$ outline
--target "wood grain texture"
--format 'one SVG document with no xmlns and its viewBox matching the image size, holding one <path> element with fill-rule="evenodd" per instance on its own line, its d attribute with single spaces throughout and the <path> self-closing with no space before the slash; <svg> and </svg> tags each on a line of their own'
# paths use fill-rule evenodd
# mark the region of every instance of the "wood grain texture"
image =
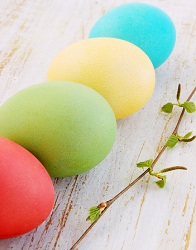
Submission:
<svg viewBox="0 0 196 250">
<path fill-rule="evenodd" d="M 26 235 L 12 239 L 0 241 L 0 250 L 19 249 L 28 250 L 41 249 L 68 250 L 89 225 L 85 220 L 90 207 L 110 198 L 121 190 L 132 180 L 140 174 L 142 170 L 135 167 L 136 163 L 154 157 L 173 129 L 180 112 L 176 108 L 174 113 L 170 115 L 160 114 L 160 107 L 165 103 L 174 99 L 178 82 L 182 84 L 182 98 L 186 98 L 192 90 L 196 83 L 196 18 L 195 14 L 196 0 L 142 0 L 161 8 L 169 14 L 175 23 L 177 34 L 177 41 L 174 51 L 168 60 L 156 70 L 156 87 L 153 96 L 147 105 L 137 113 L 125 119 L 118 121 L 118 133 L 116 142 L 110 155 L 98 166 L 89 172 L 76 177 L 61 179 L 54 179 L 56 195 L 56 201 L 53 211 L 47 220 L 39 227 Z M 113 250 L 196 250 L 196 244 L 196 175 L 195 156 L 196 142 L 188 144 L 181 144 L 172 150 L 167 150 L 159 162 L 156 169 L 177 165 L 185 165 L 189 171 L 183 172 L 168 173 L 168 181 L 166 187 L 161 191 L 154 183 L 154 179 L 147 176 L 116 202 L 105 214 L 78 247 L 79 250 L 96 250 L 100 249 Z M 61 49 L 72 43 L 88 37 L 90 29 L 97 19 L 107 11 L 116 6 L 131 1 L 117 0 L 57 0 L 33 0 L 0 0 L 0 99 L 1 103 L 18 90 L 31 85 L 45 81 L 47 70 L 50 62 Z M 188 131 L 196 133 L 195 122 L 195 116 L 186 114 L 179 131 L 182 135 Z"/>
</svg>

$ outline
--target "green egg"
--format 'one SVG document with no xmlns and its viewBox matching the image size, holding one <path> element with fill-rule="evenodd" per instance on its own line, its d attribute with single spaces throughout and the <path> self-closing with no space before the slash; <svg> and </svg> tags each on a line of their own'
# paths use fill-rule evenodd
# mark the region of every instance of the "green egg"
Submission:
<svg viewBox="0 0 196 250">
<path fill-rule="evenodd" d="M 116 122 L 114 114 L 110 106 L 104 98 L 98 93 L 92 89 L 83 85 L 70 82 L 46 82 L 29 87 L 19 92 L 7 100 L 0 108 L 0 136 L 10 139 L 24 147 L 36 156 L 42 163 L 52 177 L 65 177 L 79 174 L 89 170 L 104 160 L 112 148 L 116 135 Z"/>
</svg>

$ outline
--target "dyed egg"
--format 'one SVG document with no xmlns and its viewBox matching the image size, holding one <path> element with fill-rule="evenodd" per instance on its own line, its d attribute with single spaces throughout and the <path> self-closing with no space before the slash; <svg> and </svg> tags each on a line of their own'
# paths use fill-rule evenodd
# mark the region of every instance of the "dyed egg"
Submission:
<svg viewBox="0 0 196 250">
<path fill-rule="evenodd" d="M 153 66 L 147 55 L 140 49 L 136 46 L 126 41 L 112 38 L 95 38 L 81 41 L 71 45 L 58 54 L 51 64 L 49 68 L 47 79 L 51 81 L 54 80 L 62 80 L 73 81 L 87 86 L 97 91 L 108 101 L 112 108 L 117 119 L 124 118 L 137 111 L 145 105 L 151 96 L 153 92 L 155 84 L 155 74 Z"/>
<path fill-rule="evenodd" d="M 47 172 L 41 163 L 29 152 L 18 144 L 4 138 L 0 137 L 0 239 L 15 237 L 26 233 L 32 230 L 38 226 L 47 218 L 51 211 L 54 203 L 54 190 L 52 182 Z"/>
<path fill-rule="evenodd" d="M 51 176 L 56 177 L 62 177 L 80 174 L 94 167 L 104 159 L 110 151 L 115 140 L 116 132 L 116 122 L 114 114 L 110 106 L 102 96 L 93 90 L 83 85 L 69 82 L 52 82 L 35 85 L 19 92 L 5 102 L 0 108 L 0 136 L 8 138 L 16 142 L 24 147 L 36 156 L 43 164 Z"/>
<path fill-rule="evenodd" d="M 159 66 L 168 58 L 172 51 L 174 47 L 176 38 L 176 34 L 174 25 L 171 19 L 165 12 L 158 8 L 154 6 L 148 4 L 142 3 L 130 3 L 115 8 L 108 12 L 100 18 L 97 22 L 93 27 L 90 33 L 90 38 L 101 37 L 110 37 L 122 39 L 130 42 L 136 45 L 144 51 L 148 55 L 156 69 Z"/>
</svg>

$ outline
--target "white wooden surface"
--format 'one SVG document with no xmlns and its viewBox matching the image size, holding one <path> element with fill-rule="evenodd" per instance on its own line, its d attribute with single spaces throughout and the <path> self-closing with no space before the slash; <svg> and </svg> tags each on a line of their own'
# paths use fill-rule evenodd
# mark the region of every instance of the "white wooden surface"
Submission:
<svg viewBox="0 0 196 250">
<path fill-rule="evenodd" d="M 17 238 L 0 241 L 0 250 L 15 249 L 13 250 L 56 249 L 68 250 L 90 223 L 85 221 L 88 209 L 92 206 L 109 199 L 127 185 L 132 180 L 140 174 L 142 170 L 136 169 L 135 164 L 139 161 L 154 157 L 172 131 L 180 111 L 176 109 L 172 115 L 165 115 L 160 113 L 160 106 L 169 101 L 174 100 L 178 82 L 182 84 L 182 95 L 185 99 L 195 86 L 196 76 L 196 0 L 143 0 L 142 2 L 150 3 L 163 9 L 171 16 L 175 24 L 177 32 L 177 43 L 174 51 L 168 60 L 156 70 L 156 89 L 150 101 L 143 109 L 126 119 L 118 121 L 118 134 L 115 146 L 109 156 L 97 167 L 89 172 L 76 177 L 63 179 L 55 179 L 56 201 L 53 212 L 46 222 L 32 232 Z M 196 175 L 195 156 L 196 142 L 185 145 L 180 144 L 172 150 L 167 150 L 157 165 L 157 169 L 178 164 L 189 167 L 187 172 L 168 173 L 168 182 L 165 189 L 160 190 L 154 183 L 154 179 L 146 177 L 137 184 L 110 208 L 79 246 L 79 250 L 158 250 L 188 250 L 196 250 Z M 62 49 L 72 43 L 88 37 L 90 29 L 96 20 L 109 10 L 118 5 L 129 2 L 125 0 L 38 0 L 0 0 L 0 101 L 2 102 L 18 90 L 30 85 L 44 81 L 49 64 L 55 55 Z M 195 131 L 195 116 L 186 114 L 179 131 L 182 135 L 187 131 Z"/>
</svg>

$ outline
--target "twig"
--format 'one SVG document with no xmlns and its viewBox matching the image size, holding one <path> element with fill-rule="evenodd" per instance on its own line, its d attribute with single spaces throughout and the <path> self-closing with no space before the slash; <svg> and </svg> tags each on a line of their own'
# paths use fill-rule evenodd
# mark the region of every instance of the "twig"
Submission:
<svg viewBox="0 0 196 250">
<path fill-rule="evenodd" d="M 150 168 L 149 168 L 145 171 L 132 182 L 115 196 L 111 199 L 106 202 L 107 206 L 106 207 L 100 215 L 97 220 L 92 223 L 87 229 L 80 237 L 76 242 L 70 249 L 70 250 L 74 250 L 78 245 L 84 238 L 88 233 L 94 226 L 103 215 L 114 202 L 128 190 L 134 185 L 141 179 L 149 172 Z M 181 122 L 185 112 L 185 111 L 184 107 L 183 109 L 178 120 L 176 125 L 172 133 L 173 135 L 177 134 L 179 126 Z M 165 146 L 163 146 L 158 154 L 154 160 L 151 166 L 152 170 L 153 168 L 167 147 Z M 189 96 L 186 101 L 190 101 L 196 90 L 196 87 L 195 87 Z"/>
<path fill-rule="evenodd" d="M 177 123 L 175 128 L 173 132 L 174 135 L 177 134 L 178 129 L 184 114 L 185 110 L 184 107 L 183 109 Z M 190 101 L 190 100 L 194 94 L 196 90 L 196 87 L 195 87 L 188 98 L 187 98 L 186 102 Z"/>
</svg>

